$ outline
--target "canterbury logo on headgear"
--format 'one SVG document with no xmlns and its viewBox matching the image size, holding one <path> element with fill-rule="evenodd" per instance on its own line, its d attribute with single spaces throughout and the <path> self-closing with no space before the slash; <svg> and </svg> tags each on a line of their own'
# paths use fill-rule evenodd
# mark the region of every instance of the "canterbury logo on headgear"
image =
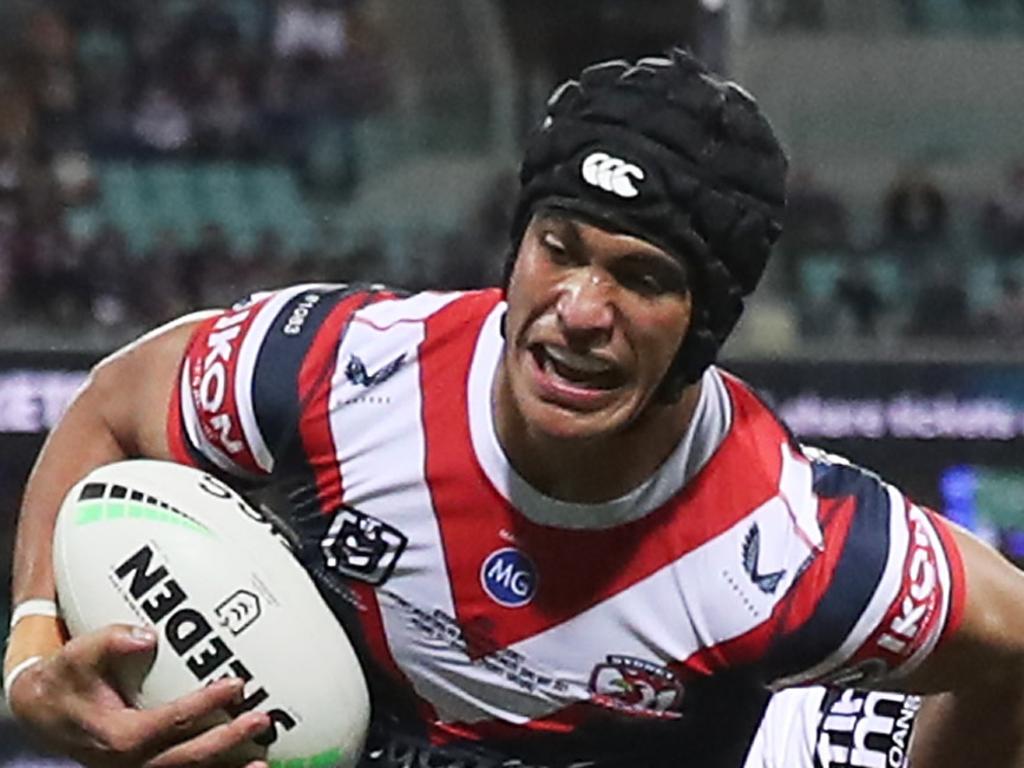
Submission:
<svg viewBox="0 0 1024 768">
<path fill-rule="evenodd" d="M 600 151 L 592 153 L 585 158 L 581 167 L 581 177 L 589 184 L 624 198 L 632 198 L 639 195 L 639 191 L 634 184 L 634 180 L 641 181 L 646 177 L 643 168 Z"/>
</svg>

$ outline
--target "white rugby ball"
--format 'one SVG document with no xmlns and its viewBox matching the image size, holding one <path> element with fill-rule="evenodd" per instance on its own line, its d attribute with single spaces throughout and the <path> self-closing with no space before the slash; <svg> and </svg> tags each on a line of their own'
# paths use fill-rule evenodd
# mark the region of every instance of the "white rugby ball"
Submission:
<svg viewBox="0 0 1024 768">
<path fill-rule="evenodd" d="M 317 591 L 309 575 L 265 521 L 233 490 L 204 472 L 183 465 L 149 460 L 130 460 L 107 465 L 92 472 L 70 490 L 61 507 L 55 530 L 53 557 L 60 611 L 73 637 L 113 623 L 143 624 L 154 627 L 159 636 L 154 662 L 141 681 L 129 669 L 118 670 L 122 687 L 138 707 L 164 704 L 225 675 L 245 678 L 244 701 L 232 714 L 253 709 L 269 712 L 273 726 L 257 740 L 274 766 L 287 761 L 289 768 L 348 768 L 358 761 L 368 724 L 370 707 L 365 679 L 349 639 Z"/>
</svg>

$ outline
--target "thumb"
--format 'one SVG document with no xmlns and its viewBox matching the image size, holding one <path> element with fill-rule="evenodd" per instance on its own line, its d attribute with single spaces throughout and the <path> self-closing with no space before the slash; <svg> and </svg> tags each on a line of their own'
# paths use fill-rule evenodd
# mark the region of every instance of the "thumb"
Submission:
<svg viewBox="0 0 1024 768">
<path fill-rule="evenodd" d="M 90 673 L 116 683 L 119 690 L 130 697 L 137 692 L 145 675 L 151 667 L 156 655 L 157 635 L 151 627 L 123 624 L 113 624 L 75 638 L 65 646 L 68 662 L 83 672 Z"/>
<path fill-rule="evenodd" d="M 156 650 L 157 636 L 153 629 L 145 626 L 124 624 L 112 624 L 90 633 L 85 634 L 76 639 L 82 641 L 80 652 L 83 660 L 97 666 L 104 666 L 119 663 L 124 657 L 151 654 Z"/>
<path fill-rule="evenodd" d="M 113 624 L 99 631 L 106 634 L 106 641 L 104 645 L 104 655 L 108 658 L 114 658 L 125 655 L 132 655 L 154 651 L 157 643 L 157 635 L 152 627 L 140 625 L 118 624 Z"/>
</svg>

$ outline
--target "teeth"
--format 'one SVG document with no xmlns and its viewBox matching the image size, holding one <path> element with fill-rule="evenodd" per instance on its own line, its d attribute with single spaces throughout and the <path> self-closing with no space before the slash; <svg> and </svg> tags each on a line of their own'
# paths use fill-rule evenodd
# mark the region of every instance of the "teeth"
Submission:
<svg viewBox="0 0 1024 768">
<path fill-rule="evenodd" d="M 587 355 L 583 355 L 572 352 L 562 347 L 557 347 L 549 345 L 543 345 L 545 353 L 553 360 L 559 364 L 587 374 L 600 374 L 610 371 L 612 367 L 606 362 Z"/>
</svg>

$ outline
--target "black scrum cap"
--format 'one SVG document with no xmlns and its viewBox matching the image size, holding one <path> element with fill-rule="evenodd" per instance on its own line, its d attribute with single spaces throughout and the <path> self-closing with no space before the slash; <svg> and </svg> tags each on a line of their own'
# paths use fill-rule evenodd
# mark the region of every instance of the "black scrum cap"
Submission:
<svg viewBox="0 0 1024 768">
<path fill-rule="evenodd" d="M 557 88 L 549 100 L 545 118 L 530 138 L 520 172 L 520 191 L 512 223 L 513 258 L 532 213 L 543 206 L 564 209 L 605 228 L 635 235 L 658 245 L 682 260 L 691 276 L 694 304 L 691 328 L 661 388 L 663 399 L 674 400 L 686 384 L 696 381 L 713 360 L 742 313 L 743 298 L 754 289 L 764 271 L 771 246 L 779 236 L 785 199 L 786 156 L 769 124 L 750 95 L 735 84 L 717 78 L 687 52 L 676 48 L 665 58 L 645 58 L 634 63 L 618 60 L 595 64 Z"/>
</svg>

